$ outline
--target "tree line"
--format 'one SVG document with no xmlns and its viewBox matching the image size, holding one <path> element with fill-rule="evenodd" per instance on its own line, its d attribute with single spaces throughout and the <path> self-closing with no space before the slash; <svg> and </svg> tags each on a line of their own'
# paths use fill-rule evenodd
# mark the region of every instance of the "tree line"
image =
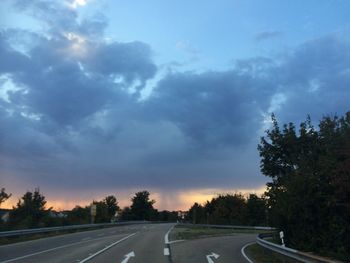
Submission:
<svg viewBox="0 0 350 263">
<path fill-rule="evenodd" d="M 255 194 L 250 194 L 247 199 L 241 194 L 237 193 L 235 194 L 230 194 L 220 195 L 207 202 L 203 205 L 196 203 L 189 209 L 186 219 L 191 223 L 198 224 L 213 224 L 236 225 L 267 226 L 267 220 L 266 199 Z"/>
<path fill-rule="evenodd" d="M 267 184 L 268 189 L 266 195 L 269 224 L 277 227 L 285 232 L 287 245 L 306 251 L 311 251 L 332 256 L 334 252 L 343 259 L 350 260 L 350 111 L 342 117 L 332 116 L 326 116 L 321 119 L 317 129 L 313 126 L 310 117 L 300 124 L 298 130 L 293 122 L 280 127 L 275 116 L 272 114 L 272 128 L 266 131 L 266 136 L 262 137 L 258 148 L 261 158 L 261 171 L 265 176 L 270 177 L 272 181 Z"/>
<path fill-rule="evenodd" d="M 92 222 L 91 213 L 91 205 L 83 206 L 76 205 L 72 210 L 58 212 L 54 211 L 52 207 L 48 208 L 46 206 L 47 202 L 45 197 L 38 188 L 34 192 L 27 191 L 19 200 L 16 205 L 9 212 L 9 216 L 6 222 L 0 220 L 0 229 L 4 230 L 30 228 L 70 225 L 81 224 L 87 224 Z M 150 194 L 147 190 L 135 193 L 131 200 L 131 206 L 121 209 L 118 205 L 117 199 L 114 195 L 110 195 L 99 201 L 92 201 L 92 204 L 96 206 L 96 214 L 94 217 L 94 223 L 108 223 L 116 221 L 135 220 L 160 221 L 176 221 L 178 218 L 178 211 L 159 211 L 153 207 L 155 200 L 150 200 Z M 12 195 L 7 193 L 3 187 L 0 192 L 0 205 Z"/>
</svg>

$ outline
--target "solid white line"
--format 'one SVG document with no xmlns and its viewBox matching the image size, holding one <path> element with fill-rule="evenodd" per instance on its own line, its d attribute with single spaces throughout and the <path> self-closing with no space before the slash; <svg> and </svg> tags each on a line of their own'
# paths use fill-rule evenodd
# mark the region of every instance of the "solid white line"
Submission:
<svg viewBox="0 0 350 263">
<path fill-rule="evenodd" d="M 169 256 L 170 254 L 170 252 L 169 248 L 164 248 L 164 256 Z"/>
<path fill-rule="evenodd" d="M 49 252 L 57 250 L 64 248 L 70 247 L 75 245 L 89 242 L 104 239 L 108 238 L 107 237 L 103 237 L 101 238 L 91 239 L 89 240 L 81 241 L 60 246 L 45 250 L 41 251 L 15 258 L 3 261 L 0 262 L 1 263 L 6 263 L 15 261 L 23 259 L 34 256 Z"/>
<path fill-rule="evenodd" d="M 253 244 L 257 242 L 252 242 L 250 243 L 249 243 L 242 247 L 241 252 L 241 253 L 246 260 L 250 263 L 255 263 L 250 259 L 249 258 L 245 253 L 245 251 L 244 251 L 247 246 L 248 248 L 248 246 Z"/>
<path fill-rule="evenodd" d="M 80 262 L 80 263 L 84 263 L 95 257 L 100 254 L 114 246 L 123 241 L 131 237 L 132 236 L 133 236 L 137 233 L 133 233 L 115 242 L 101 250 L 84 259 L 81 261 Z"/>
<path fill-rule="evenodd" d="M 173 229 L 175 225 L 173 225 L 168 231 L 165 235 L 164 240 L 165 240 L 165 244 L 169 244 L 169 235 L 172 230 Z"/>
</svg>

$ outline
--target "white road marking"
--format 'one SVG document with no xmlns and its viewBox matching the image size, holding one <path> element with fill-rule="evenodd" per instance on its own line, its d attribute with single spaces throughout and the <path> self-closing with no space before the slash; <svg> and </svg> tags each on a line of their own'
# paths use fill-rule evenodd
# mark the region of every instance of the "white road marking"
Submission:
<svg viewBox="0 0 350 263">
<path fill-rule="evenodd" d="M 131 252 L 125 255 L 125 259 L 120 263 L 127 263 L 131 257 L 135 257 L 135 255 L 134 251 Z"/>
<path fill-rule="evenodd" d="M 165 244 L 169 244 L 169 235 L 172 230 L 173 229 L 175 225 L 173 225 L 168 231 L 165 235 L 164 239 L 165 243 Z"/>
<path fill-rule="evenodd" d="M 241 252 L 241 253 L 246 260 L 250 263 L 255 263 L 250 259 L 249 258 L 245 253 L 245 248 L 248 247 L 248 246 L 253 244 L 257 242 L 252 242 L 250 243 L 249 243 L 242 247 Z"/>
<path fill-rule="evenodd" d="M 97 236 L 102 237 L 100 236 L 104 236 L 104 233 L 100 233 L 102 234 L 98 234 Z"/>
<path fill-rule="evenodd" d="M 92 239 L 91 237 L 88 237 L 81 239 L 81 241 L 84 241 Z"/>
<path fill-rule="evenodd" d="M 100 254 L 112 247 L 125 240 L 131 237 L 132 236 L 133 236 L 137 233 L 133 233 L 115 242 L 101 250 L 98 251 L 90 256 L 86 258 L 81 261 L 80 262 L 80 263 L 84 263 L 95 257 Z"/>
<path fill-rule="evenodd" d="M 65 245 L 60 246 L 45 250 L 29 254 L 19 257 L 3 261 L 0 262 L 1 263 L 7 263 L 11 262 L 16 261 L 34 256 L 49 252 L 57 250 L 64 248 L 70 247 L 75 245 L 85 243 L 102 239 L 106 239 L 106 237 L 102 237 L 104 238 L 98 238 L 89 240 L 81 241 Z M 134 233 L 132 234 L 137 234 L 135 233 Z"/>
<path fill-rule="evenodd" d="M 170 254 L 170 252 L 169 248 L 164 248 L 164 256 L 169 256 Z"/>
<path fill-rule="evenodd" d="M 212 254 L 206 256 L 208 263 L 214 263 L 214 260 L 213 262 L 212 257 L 216 259 L 219 258 L 220 255 L 216 254 L 213 252 L 212 253 Z"/>
</svg>

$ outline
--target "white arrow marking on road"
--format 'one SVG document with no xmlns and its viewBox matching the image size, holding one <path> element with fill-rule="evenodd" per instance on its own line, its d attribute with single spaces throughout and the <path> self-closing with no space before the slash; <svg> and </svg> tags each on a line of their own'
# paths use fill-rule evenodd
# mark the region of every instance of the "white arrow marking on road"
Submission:
<svg viewBox="0 0 350 263">
<path fill-rule="evenodd" d="M 125 259 L 120 263 L 127 263 L 131 257 L 135 257 L 135 253 L 133 251 L 125 255 Z"/>
<path fill-rule="evenodd" d="M 214 263 L 214 261 L 210 258 L 212 257 L 216 259 L 219 258 L 219 255 L 212 252 L 212 253 L 213 254 L 209 255 L 206 256 L 208 263 Z"/>
</svg>

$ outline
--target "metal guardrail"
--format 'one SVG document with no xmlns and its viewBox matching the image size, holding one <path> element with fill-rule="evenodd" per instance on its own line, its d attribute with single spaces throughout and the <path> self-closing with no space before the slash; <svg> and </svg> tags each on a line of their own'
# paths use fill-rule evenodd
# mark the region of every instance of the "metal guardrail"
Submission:
<svg viewBox="0 0 350 263">
<path fill-rule="evenodd" d="M 250 226 L 232 225 L 222 225 L 204 224 L 195 224 L 185 223 L 181 223 L 178 225 L 191 226 L 205 227 L 218 228 L 225 228 L 238 229 L 255 230 L 269 230 L 273 231 L 277 229 L 276 228 L 270 227 L 254 226 Z"/>
<path fill-rule="evenodd" d="M 274 235 L 270 233 L 268 234 L 259 234 L 256 239 L 256 241 L 259 245 L 264 247 L 268 249 L 283 255 L 306 263 L 343 263 L 340 261 L 338 261 L 325 258 L 307 253 L 303 252 L 280 245 L 264 240 L 264 238 L 271 237 Z"/>
<path fill-rule="evenodd" d="M 124 222 L 109 223 L 95 224 L 73 225 L 54 227 L 37 228 L 33 229 L 26 229 L 7 231 L 1 231 L 0 233 L 0 237 L 8 237 L 19 236 L 36 234 L 43 233 L 62 231 L 70 230 L 74 230 L 90 228 L 94 228 L 110 226 L 128 225 L 135 224 L 143 224 L 152 223 L 148 221 L 126 221 Z"/>
</svg>

